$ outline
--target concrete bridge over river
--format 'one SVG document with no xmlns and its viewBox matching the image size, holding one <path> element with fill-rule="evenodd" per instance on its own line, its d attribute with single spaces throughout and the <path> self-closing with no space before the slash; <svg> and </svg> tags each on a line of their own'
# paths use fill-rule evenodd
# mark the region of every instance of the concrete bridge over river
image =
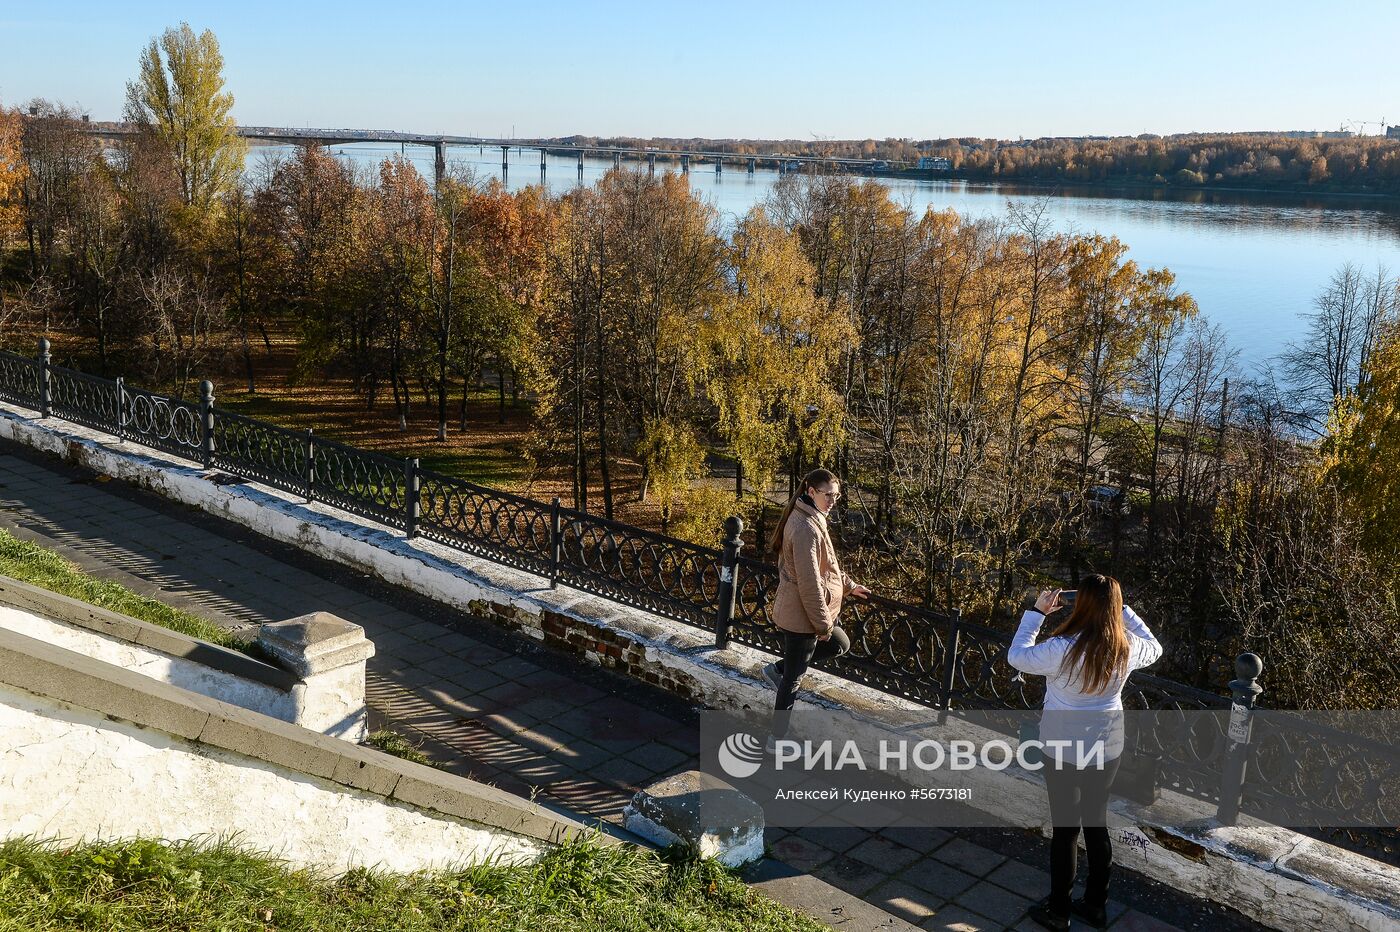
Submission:
<svg viewBox="0 0 1400 932">
<path fill-rule="evenodd" d="M 888 170 L 891 166 L 886 161 L 870 159 L 831 158 L 807 155 L 745 154 L 683 149 L 628 146 L 584 145 L 545 139 L 514 139 L 426 134 L 379 130 L 238 126 L 238 135 L 251 141 L 272 144 L 333 146 L 338 144 L 383 143 L 429 147 L 435 151 L 435 180 L 440 180 L 446 172 L 449 147 L 500 148 L 503 174 L 509 171 L 511 150 L 522 156 L 526 151 L 539 153 L 539 169 L 542 176 L 547 172 L 547 156 L 577 157 L 578 175 L 582 179 L 585 156 L 612 157 L 615 166 L 624 160 L 644 162 L 653 175 L 659 158 L 669 163 L 678 162 L 682 173 L 689 173 L 692 161 L 711 164 L 716 175 L 722 173 L 726 163 L 752 173 L 760 166 L 775 168 L 780 172 L 823 169 L 862 173 Z M 137 127 L 127 123 L 94 121 L 84 124 L 87 132 L 104 139 L 115 140 L 134 135 Z"/>
</svg>

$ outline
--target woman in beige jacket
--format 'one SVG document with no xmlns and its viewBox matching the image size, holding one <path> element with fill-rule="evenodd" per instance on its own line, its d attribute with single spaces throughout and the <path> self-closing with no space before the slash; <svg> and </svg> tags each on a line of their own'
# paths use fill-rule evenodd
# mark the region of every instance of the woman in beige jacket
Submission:
<svg viewBox="0 0 1400 932">
<path fill-rule="evenodd" d="M 841 571 L 825 519 L 840 497 L 839 479 L 827 469 L 817 469 L 804 478 L 802 492 L 790 502 L 775 530 L 771 545 L 778 562 L 779 582 L 773 604 L 772 619 L 783 635 L 783 658 L 763 668 L 764 675 L 776 689 L 775 714 L 768 745 L 771 751 L 776 740 L 785 736 L 788 724 L 786 712 L 792 709 L 798 684 L 811 662 L 838 657 L 850 648 L 849 636 L 836 625 L 845 595 L 864 600 L 870 591 L 854 582 Z"/>
</svg>

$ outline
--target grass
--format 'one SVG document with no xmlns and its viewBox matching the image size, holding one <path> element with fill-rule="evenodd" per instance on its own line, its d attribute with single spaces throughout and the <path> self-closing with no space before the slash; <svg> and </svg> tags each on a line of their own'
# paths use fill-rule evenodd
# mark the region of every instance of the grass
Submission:
<svg viewBox="0 0 1400 932">
<path fill-rule="evenodd" d="M 366 736 L 364 744 L 387 754 L 419 764 L 437 767 L 437 764 L 404 736 L 389 729 L 379 729 Z"/>
<path fill-rule="evenodd" d="M 70 847 L 15 838 L 0 844 L 0 932 L 59 930 L 230 932 L 397 930 L 401 932 L 653 932 L 818 932 L 824 927 L 754 892 L 717 863 L 670 852 L 659 855 L 626 846 L 605 846 L 588 836 L 554 849 L 532 866 L 487 863 L 455 870 L 397 874 L 357 868 L 337 877 L 300 869 L 225 840 L 199 843 L 140 840 L 86 844 Z"/>
<path fill-rule="evenodd" d="M 90 576 L 55 552 L 33 543 L 21 540 L 0 529 L 0 574 L 103 608 L 229 648 L 246 652 L 251 649 L 223 628 L 199 617 L 138 594 L 119 584 Z"/>
</svg>

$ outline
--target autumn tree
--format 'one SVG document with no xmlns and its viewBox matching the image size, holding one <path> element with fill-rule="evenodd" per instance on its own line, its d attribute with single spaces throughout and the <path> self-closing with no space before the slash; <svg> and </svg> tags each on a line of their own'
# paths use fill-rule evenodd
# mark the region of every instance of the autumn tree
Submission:
<svg viewBox="0 0 1400 932">
<path fill-rule="evenodd" d="M 27 175 L 27 165 L 23 153 L 23 120 L 18 110 L 0 105 L 0 261 L 4 258 L 11 238 L 21 229 L 24 212 L 22 208 L 22 194 Z"/>
<path fill-rule="evenodd" d="M 209 29 L 198 35 L 184 22 L 177 28 L 169 28 L 142 51 L 138 80 L 128 83 L 125 120 L 158 139 L 171 158 L 184 203 L 207 212 L 236 182 L 242 170 L 246 146 L 236 133 L 237 126 L 231 114 L 234 101 L 232 94 L 224 90 L 223 59 L 217 39 Z"/>
<path fill-rule="evenodd" d="M 708 345 L 697 375 L 714 407 L 717 432 L 730 446 L 737 463 L 736 494 L 742 496 L 746 478 L 759 502 L 779 469 L 793 459 L 825 460 L 839 448 L 844 411 L 834 387 L 835 368 L 852 336 L 847 315 L 833 312 L 812 293 L 813 270 L 803 255 L 797 236 L 771 221 L 762 206 L 753 208 L 736 226 L 727 251 L 730 283 L 698 337 Z"/>
</svg>

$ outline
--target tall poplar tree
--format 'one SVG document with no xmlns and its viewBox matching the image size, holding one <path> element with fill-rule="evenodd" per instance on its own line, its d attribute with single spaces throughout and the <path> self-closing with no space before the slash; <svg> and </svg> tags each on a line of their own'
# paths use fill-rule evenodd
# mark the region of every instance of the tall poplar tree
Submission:
<svg viewBox="0 0 1400 932">
<path fill-rule="evenodd" d="M 217 39 L 209 29 L 197 36 L 186 22 L 168 29 L 157 39 L 153 38 L 141 55 L 139 79 L 127 85 L 126 120 L 152 135 L 170 151 L 185 204 L 205 208 L 235 183 L 242 168 L 247 145 L 236 134 L 236 124 L 231 114 L 234 97 L 223 89 L 223 60 Z"/>
</svg>

